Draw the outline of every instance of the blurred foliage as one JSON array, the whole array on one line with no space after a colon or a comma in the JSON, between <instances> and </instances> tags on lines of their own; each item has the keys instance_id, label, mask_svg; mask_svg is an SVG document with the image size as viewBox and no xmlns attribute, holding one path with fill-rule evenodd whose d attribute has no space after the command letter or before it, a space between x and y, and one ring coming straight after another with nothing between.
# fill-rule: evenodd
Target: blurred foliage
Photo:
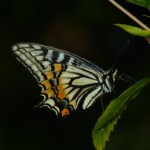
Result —
<instances>
[{"instance_id":1,"label":"blurred foliage","mask_svg":"<svg viewBox=\"0 0 150 150\"><path fill-rule=\"evenodd\" d=\"M125 0L128 2L141 6L147 8L149 11L150 9L150 1L148 0Z\"/></svg>"}]
</instances>

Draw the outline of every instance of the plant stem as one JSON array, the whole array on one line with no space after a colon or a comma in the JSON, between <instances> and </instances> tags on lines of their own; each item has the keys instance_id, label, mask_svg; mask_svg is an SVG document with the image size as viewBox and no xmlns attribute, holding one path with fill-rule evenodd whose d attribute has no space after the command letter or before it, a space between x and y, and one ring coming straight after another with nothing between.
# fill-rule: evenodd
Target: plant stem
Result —
<instances>
[{"instance_id":1,"label":"plant stem","mask_svg":"<svg viewBox=\"0 0 150 150\"><path fill-rule=\"evenodd\" d=\"M134 21L144 29L146 30L150 30L150 28L143 23L133 15L128 11L116 2L114 1L116 0L107 0L110 2L120 10Z\"/></svg>"}]
</instances>

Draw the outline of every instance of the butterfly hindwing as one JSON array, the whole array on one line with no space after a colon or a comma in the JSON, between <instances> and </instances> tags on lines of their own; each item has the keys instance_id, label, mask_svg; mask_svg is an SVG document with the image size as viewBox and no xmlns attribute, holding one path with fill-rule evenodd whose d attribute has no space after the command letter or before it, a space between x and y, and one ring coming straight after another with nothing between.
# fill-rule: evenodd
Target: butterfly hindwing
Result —
<instances>
[{"instance_id":1,"label":"butterfly hindwing","mask_svg":"<svg viewBox=\"0 0 150 150\"><path fill-rule=\"evenodd\" d=\"M54 109L55 107L55 111L58 115L61 111L62 116L64 112L63 109L67 110L67 108L72 111L77 109L79 103L82 97L84 96L87 107L90 106L90 102L95 100L95 95L91 95L92 91L95 93L95 89L97 89L97 91L96 96L99 92L100 95L100 90L101 90L96 76L93 71L93 74L89 74L90 70L83 69L76 67L68 65L57 64L53 64L53 68L56 68L52 71L48 71L48 70L41 74L45 77L44 78L40 83L43 88L42 93L45 97L42 103L40 103L44 106L46 106ZM62 69L58 69L57 67L59 67ZM86 106L82 108L86 109ZM59 107L61 106L62 108Z\"/></svg>"}]
</instances>

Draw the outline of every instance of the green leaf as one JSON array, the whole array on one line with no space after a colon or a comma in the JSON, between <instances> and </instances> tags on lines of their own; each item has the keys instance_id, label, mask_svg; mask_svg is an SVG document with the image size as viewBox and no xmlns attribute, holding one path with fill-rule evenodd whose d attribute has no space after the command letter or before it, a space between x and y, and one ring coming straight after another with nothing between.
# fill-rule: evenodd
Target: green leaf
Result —
<instances>
[{"instance_id":1,"label":"green leaf","mask_svg":"<svg viewBox=\"0 0 150 150\"><path fill-rule=\"evenodd\" d=\"M107 140L108 142L111 131L113 131L114 127L117 123L117 120L120 118L121 114L126 107L128 102L135 98L139 94L143 87L150 83L150 77L148 77L138 82L132 86L122 93L119 97L112 101L111 102L108 106L104 112L98 120L93 130L92 135L94 145L97 150L102 150L106 147L105 146Z\"/></svg>"},{"instance_id":2,"label":"green leaf","mask_svg":"<svg viewBox=\"0 0 150 150\"><path fill-rule=\"evenodd\" d=\"M128 25L122 24L113 24L119 27L129 33L136 36L145 37L150 37L150 31L146 30L144 30L141 28Z\"/></svg>"},{"instance_id":3,"label":"green leaf","mask_svg":"<svg viewBox=\"0 0 150 150\"><path fill-rule=\"evenodd\" d=\"M125 0L128 2L141 6L147 8L149 11L150 9L150 0Z\"/></svg>"}]
</instances>

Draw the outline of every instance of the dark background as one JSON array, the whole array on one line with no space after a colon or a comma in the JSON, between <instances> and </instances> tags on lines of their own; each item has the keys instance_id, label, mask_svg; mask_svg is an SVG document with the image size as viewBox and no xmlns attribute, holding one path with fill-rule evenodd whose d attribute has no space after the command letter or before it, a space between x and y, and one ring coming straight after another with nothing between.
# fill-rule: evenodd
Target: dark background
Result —
<instances>
[{"instance_id":1,"label":"dark background","mask_svg":"<svg viewBox=\"0 0 150 150\"><path fill-rule=\"evenodd\" d=\"M87 110L79 110L67 118L63 119L56 117L52 112L45 108L41 109L34 109L34 106L38 104L42 99L40 96L40 90L34 77L15 59L10 50L13 44L20 42L34 42L52 46L67 50L83 57L93 62L105 70L111 67L114 58L125 45L127 46L119 56L116 65L120 73L124 73L132 77L138 81L150 75L150 49L148 43L142 38L132 36L113 25L113 23L121 23L137 25L107 1L101 0L64 0L66 1L56 0L43 1L37 0L15 0L11 1L7 0L0 3L0 93L0 150L55 150L59 149L64 150L94 150L91 136L92 130L98 118L102 112L101 107L101 102L99 101L92 107ZM130 103L123 114L110 138L110 142L107 143L106 150L150 150L150 100L149 87L146 87L142 92L139 97ZM103 96L104 108L108 105L110 101L120 94L132 84L127 82L119 81L115 87L116 94L113 93ZM142 8L121 2L123 6L129 9L135 15L142 19L141 14L148 14L149 12ZM148 19L144 18L145 23L149 24ZM130 44L126 44L128 40Z\"/></svg>"}]
</instances>

